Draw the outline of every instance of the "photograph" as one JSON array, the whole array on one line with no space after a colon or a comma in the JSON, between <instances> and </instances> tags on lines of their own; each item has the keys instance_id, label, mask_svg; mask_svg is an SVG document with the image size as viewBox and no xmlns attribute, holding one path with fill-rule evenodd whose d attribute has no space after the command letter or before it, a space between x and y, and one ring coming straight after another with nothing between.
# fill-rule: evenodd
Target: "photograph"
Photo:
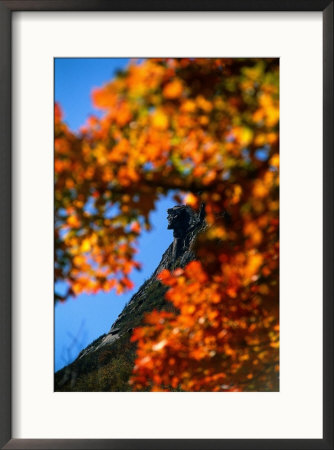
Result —
<instances>
[{"instance_id":1,"label":"photograph","mask_svg":"<svg viewBox=\"0 0 334 450\"><path fill-rule=\"evenodd\" d=\"M223 1L164 2L39 0L0 0L0 59L1 213L1 299L0 448L179 450L333 448L333 223L334 213L333 190L333 0L288 2L243 0L239 2Z\"/></svg>"},{"instance_id":2,"label":"photograph","mask_svg":"<svg viewBox=\"0 0 334 450\"><path fill-rule=\"evenodd\" d=\"M279 178L280 60L276 57L202 57L111 58L55 57L54 66L54 392L280 392L279 271Z\"/></svg>"}]
</instances>

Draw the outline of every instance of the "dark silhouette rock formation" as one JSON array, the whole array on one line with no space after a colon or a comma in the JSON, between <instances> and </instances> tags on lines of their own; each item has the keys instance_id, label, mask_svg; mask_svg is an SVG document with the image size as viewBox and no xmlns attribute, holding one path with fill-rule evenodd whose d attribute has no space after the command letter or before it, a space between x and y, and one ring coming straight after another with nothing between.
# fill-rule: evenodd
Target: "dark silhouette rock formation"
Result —
<instances>
[{"instance_id":1,"label":"dark silhouette rock formation","mask_svg":"<svg viewBox=\"0 0 334 450\"><path fill-rule=\"evenodd\" d=\"M96 340L82 351L73 363L62 369L55 374L55 390L72 391L130 390L127 382L132 370L135 353L135 345L129 342L133 329L141 324L144 314L155 309L175 310L173 306L164 299L166 288L157 279L157 275L164 269L172 270L178 267L183 267L195 258L194 245L197 234L205 228L204 205L197 211L186 205L172 207L167 212L168 229L173 229L174 240L165 252L158 266L152 275L139 289L133 296L111 327L110 331ZM105 377L100 374L105 371L117 370L113 367L120 360L125 359L126 369L124 379L104 383Z\"/></svg>"}]
</instances>

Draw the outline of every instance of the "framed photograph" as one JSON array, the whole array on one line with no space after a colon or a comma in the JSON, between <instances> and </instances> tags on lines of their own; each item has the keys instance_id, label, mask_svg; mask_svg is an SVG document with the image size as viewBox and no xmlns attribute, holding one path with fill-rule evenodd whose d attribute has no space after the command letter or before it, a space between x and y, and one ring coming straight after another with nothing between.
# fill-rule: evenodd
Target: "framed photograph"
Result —
<instances>
[{"instance_id":1,"label":"framed photograph","mask_svg":"<svg viewBox=\"0 0 334 450\"><path fill-rule=\"evenodd\" d=\"M1 81L0 85L1 191L1 326L0 441L2 448L82 448L185 449L272 448L333 449L333 48L333 1L283 3L250 1L232 2L142 4L83 1L0 1Z\"/></svg>"}]
</instances>

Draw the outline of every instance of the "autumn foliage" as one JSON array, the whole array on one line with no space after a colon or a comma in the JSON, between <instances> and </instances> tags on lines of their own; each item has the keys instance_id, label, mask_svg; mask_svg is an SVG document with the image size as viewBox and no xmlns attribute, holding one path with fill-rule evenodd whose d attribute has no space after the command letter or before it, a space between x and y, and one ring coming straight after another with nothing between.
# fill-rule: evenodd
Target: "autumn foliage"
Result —
<instances>
[{"instance_id":1,"label":"autumn foliage","mask_svg":"<svg viewBox=\"0 0 334 450\"><path fill-rule=\"evenodd\" d=\"M141 62L134 61L110 83L93 92L93 103L103 111L102 118L91 117L79 134L72 133L63 121L60 109L56 105L55 120L55 241L56 248L55 279L68 285L68 292L56 298L64 301L70 295L114 289L119 293L132 287L130 272L141 265L135 258L137 238L143 228L150 229L150 214L159 198L171 191L176 192L175 200L186 202L195 209L205 204L207 228L198 237L196 247L197 260L172 272L165 270L159 274L159 281L169 287L165 298L175 306L176 313L154 311L146 316L145 325L135 330L131 339L137 343L137 356L131 383L135 390L233 391L278 391L279 333L279 304L278 281L279 259L279 172L279 71L277 59L152 59Z\"/></svg>"}]
</instances>

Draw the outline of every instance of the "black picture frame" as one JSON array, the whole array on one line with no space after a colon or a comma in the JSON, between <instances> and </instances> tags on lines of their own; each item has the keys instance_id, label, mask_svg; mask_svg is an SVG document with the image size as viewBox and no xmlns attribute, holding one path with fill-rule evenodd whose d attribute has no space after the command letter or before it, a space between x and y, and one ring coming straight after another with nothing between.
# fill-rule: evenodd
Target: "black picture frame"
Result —
<instances>
[{"instance_id":1,"label":"black picture frame","mask_svg":"<svg viewBox=\"0 0 334 450\"><path fill-rule=\"evenodd\" d=\"M333 1L327 0L161 0L157 4L156 0L123 0L119 2L112 0L0 0L0 202L1 207L0 222L0 364L0 448L13 449L52 449L159 449L194 449L334 449L333 430L333 322L333 275L334 271L333 220L334 202L333 189L334 185L333 130ZM12 260L12 200L11 187L12 183L11 122L11 30L12 14L16 11L322 11L323 15L323 212L323 350L323 439L155 439L12 439L11 372L11 338Z\"/></svg>"}]
</instances>

